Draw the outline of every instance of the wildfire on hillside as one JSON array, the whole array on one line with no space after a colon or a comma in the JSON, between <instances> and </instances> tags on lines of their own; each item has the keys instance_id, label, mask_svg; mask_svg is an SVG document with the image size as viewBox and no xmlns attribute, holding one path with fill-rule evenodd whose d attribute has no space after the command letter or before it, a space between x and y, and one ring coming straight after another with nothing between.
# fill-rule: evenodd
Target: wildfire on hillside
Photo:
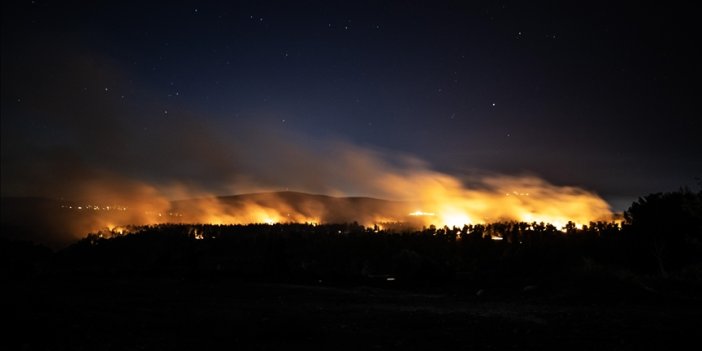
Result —
<instances>
[{"instance_id":1,"label":"wildfire on hillside","mask_svg":"<svg viewBox=\"0 0 702 351\"><path fill-rule=\"evenodd\" d=\"M117 211L84 211L85 206L64 206L80 213L89 213L96 219L92 226L102 228L121 228L130 224L189 223L218 224L246 224L305 223L310 224L354 222L370 227L390 223L401 223L417 228L433 225L437 227L460 227L471 224L482 224L501 221L538 222L550 223L561 229L570 221L579 226L594 221L609 221L614 219L607 203L596 195L577 188L553 186L537 178L503 178L486 180L493 187L478 189L468 189L451 185L444 187L434 187L426 192L418 191L415 199L400 201L389 201L366 198L353 198L333 197L287 192L260 193L227 198L208 197L176 202L162 208L151 208L144 210L146 206L136 206ZM519 190L509 190L517 184ZM101 219L107 220L104 224L99 223Z\"/></svg>"},{"instance_id":2,"label":"wildfire on hillside","mask_svg":"<svg viewBox=\"0 0 702 351\"><path fill-rule=\"evenodd\" d=\"M294 167L287 163L288 158L276 158L277 172L260 171L266 177L234 177L228 190L245 195L219 197L199 187L176 182L170 185L156 184L114 173L98 173L95 177L77 180L60 188L71 190L62 198L82 198L82 202L65 203L62 210L69 223L67 231L83 234L113 226L143 225L167 223L237 224L260 223L305 223L316 224L356 222L369 227L391 223L402 223L407 227L460 227L464 225L508 221L548 223L561 228L571 221L579 226L594 221L613 221L614 217L608 204L597 194L578 187L555 185L539 177L528 175L515 176L494 174L468 175L459 177L431 169L426 163L411 157L394 157L370 150L345 144L330 148L331 155L301 152L294 153ZM309 192L335 195L329 196L286 191L276 192L271 190L280 189L280 184ZM347 197L351 194L373 197Z\"/></svg>"}]
</instances>

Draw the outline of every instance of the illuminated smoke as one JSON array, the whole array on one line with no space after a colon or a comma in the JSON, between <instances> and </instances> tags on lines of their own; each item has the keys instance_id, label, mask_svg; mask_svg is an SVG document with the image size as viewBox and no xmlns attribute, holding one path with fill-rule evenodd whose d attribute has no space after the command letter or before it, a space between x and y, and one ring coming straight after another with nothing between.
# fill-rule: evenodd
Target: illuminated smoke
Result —
<instances>
[{"instance_id":1,"label":"illuminated smoke","mask_svg":"<svg viewBox=\"0 0 702 351\"><path fill-rule=\"evenodd\" d=\"M260 223L331 223L356 221L368 226L390 222L405 222L420 226L454 226L510 220L529 222L547 222L562 228L569 220L579 225L598 220L612 220L612 214L607 203L595 194L576 187L554 185L534 176L481 175L463 179L432 170L420 161L405 156L392 160L379 152L338 143L329 149L330 154L296 152L297 161L307 166L301 169L286 167L282 177L269 175L262 178L269 182L280 181L293 188L334 194L340 196L359 195L392 200L388 201L365 197L341 198L292 192L272 192L282 187L263 182L257 184L247 181L246 187L233 182L232 187L245 190L264 190L268 192L228 197L217 197L213 194L188 188L182 185L158 186L114 176L104 176L72 185L84 203L105 204L121 204L129 209L123 213L108 211L95 211L72 224L72 228L82 227L80 233L130 224L184 223L235 224ZM306 177L310 172L314 172L314 184ZM171 201L174 197L182 200Z\"/></svg>"},{"instance_id":2,"label":"illuminated smoke","mask_svg":"<svg viewBox=\"0 0 702 351\"><path fill-rule=\"evenodd\" d=\"M98 56L87 53L57 60L52 57L52 64L33 64L31 70L21 71L8 70L7 89L3 89L3 96L15 98L31 90L35 100L45 102L29 112L18 109L18 104L2 104L3 122L12 119L17 123L3 124L0 153L3 161L2 196L35 196L57 199L56 207L67 206L52 214L28 211L25 216L17 215L3 206L3 218L23 223L41 224L39 232L56 232L75 237L104 228L169 222L238 223L309 222L314 223L353 221L368 225L383 222L406 221L424 225L457 225L504 220L542 221L561 226L570 220L579 223L612 218L607 203L593 193L574 187L553 185L535 176L487 175L460 177L439 172L423 161L407 155L381 151L317 137L297 136L281 132L264 120L279 121L274 112L254 111L238 117L230 125L179 106L164 120L162 112L165 101L153 101L153 92L132 90L129 72ZM364 198L342 199L297 195L293 193L263 194L233 198L215 198L220 195L278 191L286 189L316 194L369 197L392 200L381 201ZM48 143L38 137L35 129L9 128L27 119L64 138ZM117 91L133 94L130 99L140 103L128 104L112 95ZM66 89L59 83L74 78L81 90ZM46 46L38 45L29 57L45 57ZM94 77L102 77L111 82L109 95ZM37 86L34 81L46 76L56 77L51 82ZM410 216L417 211L434 215ZM125 120L140 120L139 124L128 124Z\"/></svg>"}]
</instances>

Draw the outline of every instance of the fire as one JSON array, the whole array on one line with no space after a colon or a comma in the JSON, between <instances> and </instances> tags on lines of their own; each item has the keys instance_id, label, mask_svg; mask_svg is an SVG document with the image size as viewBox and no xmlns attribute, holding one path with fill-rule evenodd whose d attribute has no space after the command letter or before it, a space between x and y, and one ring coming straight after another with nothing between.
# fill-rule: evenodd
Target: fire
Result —
<instances>
[{"instance_id":1,"label":"fire","mask_svg":"<svg viewBox=\"0 0 702 351\"><path fill-rule=\"evenodd\" d=\"M460 227L467 224L471 224L471 221L468 216L462 213L447 213L440 216L442 224L446 226L453 227Z\"/></svg>"},{"instance_id":2,"label":"fire","mask_svg":"<svg viewBox=\"0 0 702 351\"><path fill-rule=\"evenodd\" d=\"M380 225L400 223L402 228L434 225L460 228L464 225L505 221L542 222L563 228L570 221L579 226L595 221L609 221L614 218L608 204L596 194L577 187L555 185L534 176L485 175L462 178L432 170L419 160L401 158L390 163L386 157L368 150L348 146L335 150L333 161L321 165L314 159L308 160L315 172L307 172L306 166L275 173L284 174L287 178L275 182L296 184L310 184L326 193L333 193L341 196L349 194L341 189L354 189L352 193L372 197L343 198L289 192L255 193L239 197L219 198L212 195L194 192L184 187L169 189L132 181L118 186L100 186L99 182L89 184L86 197L93 203L106 203L119 204L125 211L99 210L69 210L82 215L113 216L103 221L91 221L89 225L99 225L103 229L107 220L115 225L173 223L239 224L260 223L266 224L287 223L358 223L368 227ZM188 200L171 202L172 198Z\"/></svg>"},{"instance_id":3,"label":"fire","mask_svg":"<svg viewBox=\"0 0 702 351\"><path fill-rule=\"evenodd\" d=\"M431 225L439 227L460 228L465 225L509 221L548 223L562 229L569 221L579 226L593 221L614 219L606 202L594 194L578 188L554 186L538 178L500 177L483 179L483 184L475 188L466 188L452 178L437 183L436 179L422 180L413 184L407 184L413 191L415 199L390 202L384 207L370 206L361 202L346 201L342 198L318 197L297 193L299 198L291 198L289 193L271 193L259 194L233 203L217 198L201 198L187 201L187 205L175 209L173 205L146 211L140 222L123 222L116 225L114 217L106 227L113 233L124 233L122 225L135 224L179 223L204 223L217 225L258 223L271 225L279 223L306 223L315 225L321 223L354 222L371 227L394 223L405 224L399 228L418 228ZM89 211L107 216L110 211ZM127 210L125 220L134 218Z\"/></svg>"},{"instance_id":4,"label":"fire","mask_svg":"<svg viewBox=\"0 0 702 351\"><path fill-rule=\"evenodd\" d=\"M424 212L420 210L415 211L408 214L411 216L435 216L435 213L429 212Z\"/></svg>"},{"instance_id":5,"label":"fire","mask_svg":"<svg viewBox=\"0 0 702 351\"><path fill-rule=\"evenodd\" d=\"M441 174L431 173L406 180L404 186L413 189L418 189L414 192L415 202L422 208L408 214L425 225L460 227L467 224L489 223L501 221L538 222L550 223L557 227L563 227L570 221L579 226L594 221L604 220L608 221L613 219L609 205L596 194L574 187L556 186L536 177L523 177L495 176L478 179L474 188L465 187L457 179ZM392 184L397 184L399 179L395 179Z\"/></svg>"},{"instance_id":6,"label":"fire","mask_svg":"<svg viewBox=\"0 0 702 351\"><path fill-rule=\"evenodd\" d=\"M608 205L596 195L577 188L553 186L537 178L504 178L485 179L492 187L469 189L453 183L445 183L440 187L433 186L415 187L418 200L399 202L386 208L354 208L350 205L338 206L339 198L327 201L308 199L304 206L278 193L260 194L255 199L230 204L216 198L192 199L186 208L174 209L170 208L159 211L146 211L152 215L144 224L175 222L181 223L236 224L258 223L262 224L291 223L304 223L313 224L337 222L358 222L368 227L378 226L389 223L408 223L417 227L433 225L460 228L465 225L503 221L538 222L549 223L561 229L570 221L579 226L596 220L612 220ZM117 225L111 224L107 227L112 231L121 231ZM517 190L505 189L517 186ZM411 208L411 212L401 210ZM158 216L165 213L169 216Z\"/></svg>"},{"instance_id":7,"label":"fire","mask_svg":"<svg viewBox=\"0 0 702 351\"><path fill-rule=\"evenodd\" d=\"M110 227L167 223L238 224L261 223L356 223L369 227L382 224L386 231L397 229L402 230L430 225L456 227L472 224L506 221L543 222L561 227L570 222L582 225L594 221L613 220L609 205L595 193L573 186L554 185L535 176L486 174L473 171L468 175L449 174L433 169L429 163L404 153L357 146L336 140L317 140L311 143L294 135L249 133L252 138L235 147L226 143L216 143L209 147L200 147L203 143L217 139L197 137L192 149L178 149L194 158L183 163L188 171L171 173L161 169L130 170L124 174L108 162L96 169L76 171L62 166L54 172L35 172L48 175L49 183L36 186L37 196L67 199L59 217L45 216L58 231L77 236ZM262 193L283 188L332 195L340 197ZM238 200L219 195L250 194ZM382 203L369 201L370 198L391 200ZM198 135L188 130L183 136ZM154 183L152 179L161 179L160 183ZM172 137L180 142L184 138Z\"/></svg>"}]
</instances>

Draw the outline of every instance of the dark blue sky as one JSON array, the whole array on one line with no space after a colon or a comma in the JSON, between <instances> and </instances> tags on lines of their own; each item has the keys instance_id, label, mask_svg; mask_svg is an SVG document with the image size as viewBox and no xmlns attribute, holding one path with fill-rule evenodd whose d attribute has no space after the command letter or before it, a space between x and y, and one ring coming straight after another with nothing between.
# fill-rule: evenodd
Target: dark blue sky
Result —
<instances>
[{"instance_id":1,"label":"dark blue sky","mask_svg":"<svg viewBox=\"0 0 702 351\"><path fill-rule=\"evenodd\" d=\"M268 132L310 151L326 147L329 140L338 140L387 154L415 155L433 168L459 177L477 170L511 174L536 174L556 184L581 186L599 193L618 207L640 195L695 185L695 177L702 177L702 126L699 105L700 56L696 53L699 39L692 8L669 5L652 6L583 2L577 5L560 2L318 2L119 2L13 1L2 4L2 195L56 196L65 185L60 180L104 171L153 182L177 180L216 191L227 178L242 173L257 178L253 160L269 158L276 150L259 146L272 138Z\"/></svg>"}]
</instances>

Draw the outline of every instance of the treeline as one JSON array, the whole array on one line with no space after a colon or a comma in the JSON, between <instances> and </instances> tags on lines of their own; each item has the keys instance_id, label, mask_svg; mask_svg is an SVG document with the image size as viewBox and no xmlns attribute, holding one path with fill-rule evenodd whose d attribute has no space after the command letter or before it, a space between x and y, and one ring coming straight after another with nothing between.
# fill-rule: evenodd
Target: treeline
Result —
<instances>
[{"instance_id":1,"label":"treeline","mask_svg":"<svg viewBox=\"0 0 702 351\"><path fill-rule=\"evenodd\" d=\"M431 227L413 231L366 227L356 224L262 224L240 225L167 224L126 228L128 234L94 233L56 254L33 246L3 245L6 254L16 258L13 273L40 274L45 271L93 274L147 274L197 276L224 276L263 281L346 283L424 284L503 281L524 285L616 272L702 282L702 193L682 190L674 193L653 194L638 200L626 212L623 224L598 222L579 227L571 223L562 228L543 223L503 222L484 225L467 225L461 228ZM32 253L29 265L20 270L23 250Z\"/></svg>"}]
</instances>

